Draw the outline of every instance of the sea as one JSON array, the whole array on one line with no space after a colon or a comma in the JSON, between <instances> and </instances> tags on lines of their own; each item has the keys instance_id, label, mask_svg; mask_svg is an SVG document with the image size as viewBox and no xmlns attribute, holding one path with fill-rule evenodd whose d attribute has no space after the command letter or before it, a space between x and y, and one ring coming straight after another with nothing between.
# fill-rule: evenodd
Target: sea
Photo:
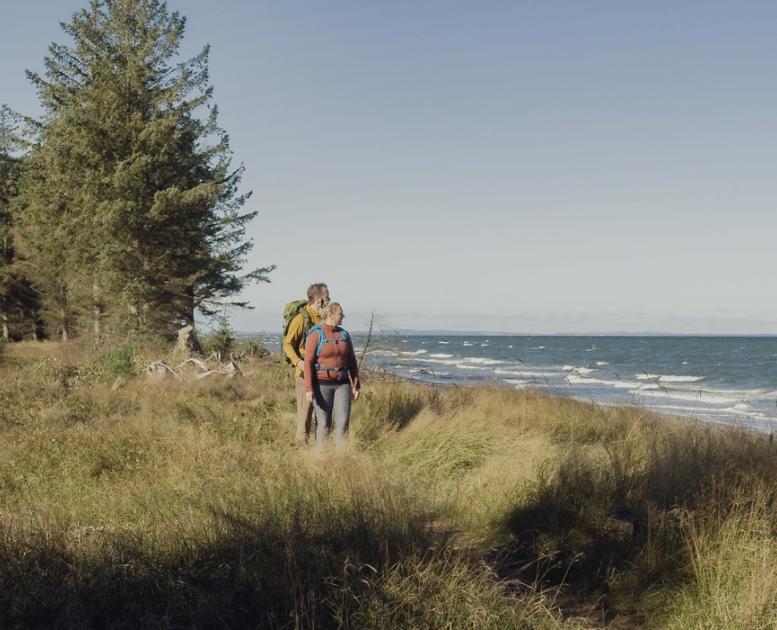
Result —
<instances>
[{"instance_id":1,"label":"sea","mask_svg":"<svg viewBox=\"0 0 777 630\"><path fill-rule=\"evenodd\" d=\"M719 423L734 424L770 433L777 429L777 337L690 336L543 336L457 335L383 335L371 337L364 360L366 364L408 378L426 382L470 385L487 384L519 389L533 389L604 405L632 405L659 412ZM270 349L280 349L280 338L270 336L263 339ZM363 350L366 337L353 335L357 356Z\"/></svg>"}]
</instances>

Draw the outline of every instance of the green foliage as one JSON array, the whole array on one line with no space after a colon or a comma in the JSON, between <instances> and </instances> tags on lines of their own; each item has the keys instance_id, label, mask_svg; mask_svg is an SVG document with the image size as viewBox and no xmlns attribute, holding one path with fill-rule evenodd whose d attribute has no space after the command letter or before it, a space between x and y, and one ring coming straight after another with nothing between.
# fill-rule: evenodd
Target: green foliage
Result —
<instances>
[{"instance_id":1,"label":"green foliage","mask_svg":"<svg viewBox=\"0 0 777 630\"><path fill-rule=\"evenodd\" d=\"M234 332L230 325L229 318L225 315L219 319L219 327L203 341L204 349L208 352L215 352L220 360L226 360L235 347L235 341Z\"/></svg>"},{"instance_id":2,"label":"green foliage","mask_svg":"<svg viewBox=\"0 0 777 630\"><path fill-rule=\"evenodd\" d=\"M0 104L0 315L3 319L3 324L12 334L20 335L20 327L24 319L24 314L30 315L33 321L38 308L37 297L19 268L13 236L13 230L18 210L16 206L24 160L25 141L23 137L23 121L21 116L11 110L5 105Z\"/></svg>"},{"instance_id":3,"label":"green foliage","mask_svg":"<svg viewBox=\"0 0 777 630\"><path fill-rule=\"evenodd\" d=\"M236 350L240 353L246 354L252 358L263 358L269 356L270 352L261 340L254 339L244 339L236 343Z\"/></svg>"},{"instance_id":4,"label":"green foliage","mask_svg":"<svg viewBox=\"0 0 777 630\"><path fill-rule=\"evenodd\" d=\"M238 193L243 167L232 168L228 136L219 126L208 75L208 48L189 60L179 59L186 20L160 0L94 0L62 26L73 44L51 44L44 75L30 74L45 112L35 146L29 156L22 187L22 212L17 234L26 272L43 296L43 312L50 329L66 337L73 331L93 330L98 338L107 332L134 330L170 335L181 323L193 323L195 310L213 315L214 306L235 295L250 281L267 281L271 266L241 274L240 269L253 244L245 238L245 226L257 213L241 211L251 193Z\"/></svg>"},{"instance_id":5,"label":"green foliage","mask_svg":"<svg viewBox=\"0 0 777 630\"><path fill-rule=\"evenodd\" d=\"M112 348L103 353L100 359L101 367L111 378L128 377L135 376L138 372L138 368L135 358L135 348L130 342L126 344Z\"/></svg>"}]
</instances>

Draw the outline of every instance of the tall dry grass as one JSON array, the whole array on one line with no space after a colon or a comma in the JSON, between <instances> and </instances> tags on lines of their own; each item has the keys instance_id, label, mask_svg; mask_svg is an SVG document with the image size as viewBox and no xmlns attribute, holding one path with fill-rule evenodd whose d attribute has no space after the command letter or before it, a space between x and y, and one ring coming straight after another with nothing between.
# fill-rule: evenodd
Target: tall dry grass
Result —
<instances>
[{"instance_id":1,"label":"tall dry grass","mask_svg":"<svg viewBox=\"0 0 777 630\"><path fill-rule=\"evenodd\" d=\"M376 443L401 434L421 410L438 404L435 392L393 384L374 386L354 416L354 449L341 457L294 448L292 382L276 358L244 364L245 379L182 383L134 378L113 390L115 356L75 346L21 344L12 348L0 384L0 618L7 627L466 627L556 627L559 623L538 594L510 592L469 548L451 520L451 500L422 483L401 463L383 455ZM363 440L372 421L374 436Z\"/></svg>"},{"instance_id":2,"label":"tall dry grass","mask_svg":"<svg viewBox=\"0 0 777 630\"><path fill-rule=\"evenodd\" d=\"M766 436L687 421L660 418L637 408L610 408L506 388L435 387L366 375L364 395L354 406L350 453L320 455L294 447L292 382L276 357L246 360L243 379L193 382L152 382L138 375L155 350L131 345L99 350L73 344L10 344L0 363L0 618L7 627L266 627L439 628L672 627L736 627L736 622L762 628L774 622L772 558L777 541L771 509L777 478L777 452Z\"/></svg>"},{"instance_id":3,"label":"tall dry grass","mask_svg":"<svg viewBox=\"0 0 777 630\"><path fill-rule=\"evenodd\" d=\"M725 490L736 498L727 508L686 514L684 523L693 580L680 593L672 604L672 612L667 627L672 629L699 628L777 628L777 516L775 512L777 489L774 484L759 484L742 486L733 491ZM713 497L712 505L720 505Z\"/></svg>"}]
</instances>

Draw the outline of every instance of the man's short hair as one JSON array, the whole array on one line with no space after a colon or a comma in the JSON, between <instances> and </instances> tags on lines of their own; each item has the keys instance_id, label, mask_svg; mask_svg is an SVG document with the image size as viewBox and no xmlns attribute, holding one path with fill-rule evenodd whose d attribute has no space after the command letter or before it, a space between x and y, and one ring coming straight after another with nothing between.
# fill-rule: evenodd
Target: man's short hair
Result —
<instances>
[{"instance_id":1,"label":"man's short hair","mask_svg":"<svg viewBox=\"0 0 777 630\"><path fill-rule=\"evenodd\" d=\"M327 284L323 283L314 283L309 286L307 290L307 297L309 303L313 303L316 299L319 299L323 297L324 290L328 290Z\"/></svg>"}]
</instances>

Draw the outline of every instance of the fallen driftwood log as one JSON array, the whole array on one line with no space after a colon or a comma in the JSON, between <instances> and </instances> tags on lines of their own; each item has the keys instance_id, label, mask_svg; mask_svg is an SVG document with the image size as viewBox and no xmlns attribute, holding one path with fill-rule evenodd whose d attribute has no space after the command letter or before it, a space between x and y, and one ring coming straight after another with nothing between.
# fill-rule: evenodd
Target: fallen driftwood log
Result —
<instances>
[{"instance_id":1,"label":"fallen driftwood log","mask_svg":"<svg viewBox=\"0 0 777 630\"><path fill-rule=\"evenodd\" d=\"M188 359L179 365L175 368L176 372L180 372L184 367L191 363L203 372L211 370L210 366L209 366L205 360L193 357Z\"/></svg>"},{"instance_id":2,"label":"fallen driftwood log","mask_svg":"<svg viewBox=\"0 0 777 630\"><path fill-rule=\"evenodd\" d=\"M163 361L155 361L146 367L146 375L156 380L160 380L170 376L177 378L179 380L183 380L180 374L179 374Z\"/></svg>"},{"instance_id":3,"label":"fallen driftwood log","mask_svg":"<svg viewBox=\"0 0 777 630\"><path fill-rule=\"evenodd\" d=\"M224 363L216 362L212 365L205 359L191 357L173 369L163 361L155 361L146 367L147 376L156 380L160 380L172 376L180 381L201 380L216 375L220 375L230 379L243 375L236 361L230 360Z\"/></svg>"}]
</instances>

